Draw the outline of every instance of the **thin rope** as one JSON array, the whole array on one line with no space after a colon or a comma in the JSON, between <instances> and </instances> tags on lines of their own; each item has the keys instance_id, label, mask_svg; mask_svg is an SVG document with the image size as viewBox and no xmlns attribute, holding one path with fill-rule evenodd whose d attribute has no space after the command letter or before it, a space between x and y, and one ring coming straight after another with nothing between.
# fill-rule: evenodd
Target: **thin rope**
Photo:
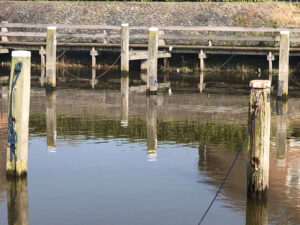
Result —
<instances>
[{"instance_id":1,"label":"thin rope","mask_svg":"<svg viewBox=\"0 0 300 225\"><path fill-rule=\"evenodd\" d=\"M257 117L257 114L254 114L254 116L250 125L248 129L248 131L244 139L243 143L235 157L232 164L231 165L220 186L213 199L206 210L201 219L199 223L197 224L200 225L202 223L207 214L217 197L219 193L224 185L230 174L236 162L239 155L244 147L245 144L254 124Z\"/></svg>"},{"instance_id":2,"label":"thin rope","mask_svg":"<svg viewBox=\"0 0 300 225\"><path fill-rule=\"evenodd\" d=\"M65 50L55 59L57 60L62 56L65 54Z\"/></svg>"},{"instance_id":3,"label":"thin rope","mask_svg":"<svg viewBox=\"0 0 300 225\"><path fill-rule=\"evenodd\" d=\"M105 74L111 70L111 69L117 62L121 56L121 53L116 60L114 62L106 71L101 74L97 76L96 75L96 79L101 77L105 75Z\"/></svg>"},{"instance_id":4,"label":"thin rope","mask_svg":"<svg viewBox=\"0 0 300 225\"><path fill-rule=\"evenodd\" d=\"M15 64L15 66L14 73L12 79L12 83L10 97L10 104L9 121L8 140L8 141L10 144L10 162L12 162L14 156L16 161L16 154L15 156L17 138L17 134L14 128L15 117L14 119L13 116L13 111L14 93L16 84L21 72L23 65L24 64L20 61Z\"/></svg>"}]
</instances>

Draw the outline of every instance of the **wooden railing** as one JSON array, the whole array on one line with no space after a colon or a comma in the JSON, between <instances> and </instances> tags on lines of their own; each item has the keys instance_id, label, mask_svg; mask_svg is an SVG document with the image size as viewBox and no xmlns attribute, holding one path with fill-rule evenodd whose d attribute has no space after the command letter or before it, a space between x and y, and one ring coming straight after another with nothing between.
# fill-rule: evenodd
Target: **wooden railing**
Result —
<instances>
[{"instance_id":1,"label":"wooden railing","mask_svg":"<svg viewBox=\"0 0 300 225\"><path fill-rule=\"evenodd\" d=\"M279 32L283 30L287 30L291 32L290 41L294 46L298 46L300 39L300 28L280 28L260 27L256 28L250 27L206 26L192 26L188 27L182 26L157 26L159 29L159 39L161 40L160 45L170 44L203 45L208 45L208 43L213 43L213 45L246 46L277 46L279 39ZM97 41L97 42L106 44L111 43L119 43L121 26L101 25L80 25L58 24L34 24L8 23L2 22L0 24L1 30L0 34L2 41L25 41L30 42L45 41L46 35L46 28L49 26L55 26L57 29L57 35L58 41L72 43L93 42ZM147 43L148 35L148 27L144 26L130 26L130 43Z\"/></svg>"}]
</instances>

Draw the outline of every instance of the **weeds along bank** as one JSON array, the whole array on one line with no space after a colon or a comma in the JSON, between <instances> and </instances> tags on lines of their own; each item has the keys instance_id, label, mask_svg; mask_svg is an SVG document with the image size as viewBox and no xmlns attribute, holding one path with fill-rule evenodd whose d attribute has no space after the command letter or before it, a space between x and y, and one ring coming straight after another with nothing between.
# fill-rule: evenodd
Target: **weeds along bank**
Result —
<instances>
[{"instance_id":1,"label":"weeds along bank","mask_svg":"<svg viewBox=\"0 0 300 225\"><path fill-rule=\"evenodd\" d=\"M269 2L265 3L221 3L177 2L167 3L161 2L157 3L151 2L142 3L134 2L30 2L2 1L0 4L0 20L4 20L9 22L36 23L52 23L75 24L96 24L119 25L125 22L131 25L142 25L146 26L157 25L173 25L194 26L203 25L250 26L270 26L274 27L281 26L296 26L300 24L300 18L292 12L298 8L294 5L286 3Z\"/></svg>"}]
</instances>

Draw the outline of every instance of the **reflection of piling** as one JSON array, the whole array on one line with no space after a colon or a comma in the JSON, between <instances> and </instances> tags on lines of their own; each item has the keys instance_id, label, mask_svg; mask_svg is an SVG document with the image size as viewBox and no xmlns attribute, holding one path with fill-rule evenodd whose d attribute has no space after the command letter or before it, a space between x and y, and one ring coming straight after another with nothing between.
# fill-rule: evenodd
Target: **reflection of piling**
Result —
<instances>
[{"instance_id":1,"label":"reflection of piling","mask_svg":"<svg viewBox=\"0 0 300 225\"><path fill-rule=\"evenodd\" d=\"M268 223L268 206L267 199L265 198L263 199L249 199L247 200L246 213L246 225L267 225Z\"/></svg>"},{"instance_id":2,"label":"reflection of piling","mask_svg":"<svg viewBox=\"0 0 300 225\"><path fill-rule=\"evenodd\" d=\"M27 51L13 51L12 54L11 73L10 77L9 106L9 145L7 153L7 158L6 169L8 175L14 175L21 176L27 174L28 142L29 111L30 105L30 88L31 66L31 53Z\"/></svg>"},{"instance_id":3,"label":"reflection of piling","mask_svg":"<svg viewBox=\"0 0 300 225\"><path fill-rule=\"evenodd\" d=\"M56 38L56 27L47 27L47 35L46 54L46 73L47 85L50 87L56 87L56 47L57 43Z\"/></svg>"},{"instance_id":4,"label":"reflection of piling","mask_svg":"<svg viewBox=\"0 0 300 225\"><path fill-rule=\"evenodd\" d=\"M288 92L288 86L289 66L289 44L290 46L289 39L289 31L281 31L280 34L280 46L279 65L279 69L278 86L277 95L278 97L287 98Z\"/></svg>"},{"instance_id":5,"label":"reflection of piling","mask_svg":"<svg viewBox=\"0 0 300 225\"><path fill-rule=\"evenodd\" d=\"M199 87L200 93L202 93L204 88L204 82L203 84L204 78L204 73L202 70L200 73L200 78Z\"/></svg>"},{"instance_id":6,"label":"reflection of piling","mask_svg":"<svg viewBox=\"0 0 300 225\"><path fill-rule=\"evenodd\" d=\"M148 60L147 79L147 92L150 93L156 93L158 88L157 71L157 64L158 44L158 29L156 28L149 28L149 32L148 49Z\"/></svg>"},{"instance_id":7,"label":"reflection of piling","mask_svg":"<svg viewBox=\"0 0 300 225\"><path fill-rule=\"evenodd\" d=\"M147 141L148 157L148 161L156 161L157 153L157 95L149 95L151 96L147 96Z\"/></svg>"},{"instance_id":8,"label":"reflection of piling","mask_svg":"<svg viewBox=\"0 0 300 225\"><path fill-rule=\"evenodd\" d=\"M129 25L127 24L122 24L121 27L121 73L125 75L129 72Z\"/></svg>"},{"instance_id":9,"label":"reflection of piling","mask_svg":"<svg viewBox=\"0 0 300 225\"><path fill-rule=\"evenodd\" d=\"M8 225L27 225L29 224L28 215L28 197L27 182L27 178L17 178L13 177L15 178L8 178L6 182L7 190L7 203L8 221Z\"/></svg>"},{"instance_id":10,"label":"reflection of piling","mask_svg":"<svg viewBox=\"0 0 300 225\"><path fill-rule=\"evenodd\" d=\"M56 149L56 138L57 134L56 129L56 91L52 90L46 90L46 125L47 137L47 141L48 151L55 151Z\"/></svg>"},{"instance_id":11,"label":"reflection of piling","mask_svg":"<svg viewBox=\"0 0 300 225\"><path fill-rule=\"evenodd\" d=\"M96 83L97 85L96 72L96 68L92 68L92 76L91 85L94 90Z\"/></svg>"},{"instance_id":12,"label":"reflection of piling","mask_svg":"<svg viewBox=\"0 0 300 225\"><path fill-rule=\"evenodd\" d=\"M129 77L128 75L126 76L121 76L121 126L128 126L128 120L129 102Z\"/></svg>"},{"instance_id":13,"label":"reflection of piling","mask_svg":"<svg viewBox=\"0 0 300 225\"><path fill-rule=\"evenodd\" d=\"M277 100L276 102L277 120L277 130L276 139L277 159L280 160L285 160L286 150L287 152L287 142L286 138L287 134L287 114L288 106L286 101Z\"/></svg>"},{"instance_id":14,"label":"reflection of piling","mask_svg":"<svg viewBox=\"0 0 300 225\"><path fill-rule=\"evenodd\" d=\"M264 196L268 187L269 173L269 168L270 124L270 90L271 82L268 80L254 80L250 82L251 91L250 93L249 116L249 123L253 124L251 123L256 116L250 135L249 154L249 159L247 165L247 175L248 197L251 198L260 198Z\"/></svg>"}]
</instances>

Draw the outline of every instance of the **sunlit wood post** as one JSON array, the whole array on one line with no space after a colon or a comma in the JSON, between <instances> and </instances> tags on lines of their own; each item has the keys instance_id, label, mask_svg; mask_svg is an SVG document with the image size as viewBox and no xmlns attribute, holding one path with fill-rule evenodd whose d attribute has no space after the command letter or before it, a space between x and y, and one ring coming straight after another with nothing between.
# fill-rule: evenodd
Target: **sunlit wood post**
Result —
<instances>
[{"instance_id":1,"label":"sunlit wood post","mask_svg":"<svg viewBox=\"0 0 300 225\"><path fill-rule=\"evenodd\" d=\"M275 59L274 55L272 55L272 52L269 52L268 56L267 54L267 59L269 63L269 72L268 70L269 74L269 81L270 79L271 77L272 79L272 72L273 74L272 67L272 61L276 60Z\"/></svg>"},{"instance_id":2,"label":"sunlit wood post","mask_svg":"<svg viewBox=\"0 0 300 225\"><path fill-rule=\"evenodd\" d=\"M10 177L6 180L7 196L7 204L8 224L11 225L29 225L28 208L28 194L27 181L27 177L20 178L16 177Z\"/></svg>"},{"instance_id":3,"label":"sunlit wood post","mask_svg":"<svg viewBox=\"0 0 300 225\"><path fill-rule=\"evenodd\" d=\"M30 106L30 89L31 67L31 52L27 51L13 51L12 54L11 70L10 79L9 104L9 115L12 115L12 120L10 125L10 118L9 121L9 126L13 126L16 133L15 153L11 149L11 143L8 143L7 158L6 169L8 175L13 175L22 176L27 174L28 143L29 110ZM22 66L20 74L17 80L16 80L15 67L18 62L22 62ZM15 79L16 81L14 88L12 89L14 81Z\"/></svg>"},{"instance_id":4,"label":"sunlit wood post","mask_svg":"<svg viewBox=\"0 0 300 225\"><path fill-rule=\"evenodd\" d=\"M1 40L3 41L1 42L8 42L8 40L7 36L2 36ZM9 31L8 30L7 27L2 27L1 30L1 32L5 33ZM9 24L7 23L9 22L5 21L0 22L3 24L1 25L4 25Z\"/></svg>"},{"instance_id":5,"label":"sunlit wood post","mask_svg":"<svg viewBox=\"0 0 300 225\"><path fill-rule=\"evenodd\" d=\"M96 56L98 56L98 51L96 51L94 47L93 47L90 52L90 54L92 57L92 68L95 68L96 66Z\"/></svg>"},{"instance_id":6,"label":"sunlit wood post","mask_svg":"<svg viewBox=\"0 0 300 225\"><path fill-rule=\"evenodd\" d=\"M46 78L47 84L48 86L53 88L56 87L56 47L57 43L56 38L56 27L55 27L49 26L51 27L47 27L47 34L46 53Z\"/></svg>"},{"instance_id":7,"label":"sunlit wood post","mask_svg":"<svg viewBox=\"0 0 300 225\"><path fill-rule=\"evenodd\" d=\"M268 80L252 80L250 83L251 90L250 92L249 115L249 124L254 124L250 133L249 152L249 157L247 165L247 178L248 194L248 198L262 198L265 194L269 184L269 160L270 138L270 90L271 82ZM256 116L254 123L252 122L255 116Z\"/></svg>"},{"instance_id":8,"label":"sunlit wood post","mask_svg":"<svg viewBox=\"0 0 300 225\"><path fill-rule=\"evenodd\" d=\"M45 67L46 63L45 65L45 59L46 51L42 45L39 51L39 53L41 57L41 67Z\"/></svg>"},{"instance_id":9,"label":"sunlit wood post","mask_svg":"<svg viewBox=\"0 0 300 225\"><path fill-rule=\"evenodd\" d=\"M126 127L128 126L128 121L129 103L129 75L125 75L121 76L121 126Z\"/></svg>"},{"instance_id":10,"label":"sunlit wood post","mask_svg":"<svg viewBox=\"0 0 300 225\"><path fill-rule=\"evenodd\" d=\"M148 60L147 79L147 92L151 94L153 93L154 94L156 93L158 88L157 71L157 65L158 45L158 28L152 28L154 27L150 28L149 29L148 51Z\"/></svg>"},{"instance_id":11,"label":"sunlit wood post","mask_svg":"<svg viewBox=\"0 0 300 225\"><path fill-rule=\"evenodd\" d=\"M200 60L200 72L204 71L204 59L206 59L206 54L202 51L204 50L201 50L198 56Z\"/></svg>"},{"instance_id":12,"label":"sunlit wood post","mask_svg":"<svg viewBox=\"0 0 300 225\"><path fill-rule=\"evenodd\" d=\"M289 69L289 49L290 45L289 36L289 31L281 31L280 34L280 44L279 63L279 71L278 86L277 95L278 97L282 97L283 99L287 98L288 93L288 89Z\"/></svg>"},{"instance_id":13,"label":"sunlit wood post","mask_svg":"<svg viewBox=\"0 0 300 225\"><path fill-rule=\"evenodd\" d=\"M55 152L56 150L56 138L57 134L56 119L56 91L54 90L50 90L46 89L46 123L47 139L47 143L48 151L51 152Z\"/></svg>"},{"instance_id":14,"label":"sunlit wood post","mask_svg":"<svg viewBox=\"0 0 300 225\"><path fill-rule=\"evenodd\" d=\"M156 161L157 155L157 95L147 95L147 147L148 161Z\"/></svg>"},{"instance_id":15,"label":"sunlit wood post","mask_svg":"<svg viewBox=\"0 0 300 225\"><path fill-rule=\"evenodd\" d=\"M121 25L121 73L124 75L128 74L129 70L129 25L125 23Z\"/></svg>"},{"instance_id":16,"label":"sunlit wood post","mask_svg":"<svg viewBox=\"0 0 300 225\"><path fill-rule=\"evenodd\" d=\"M105 30L103 30L103 34L104 36L103 40L103 44L108 44L107 31Z\"/></svg>"}]
</instances>

